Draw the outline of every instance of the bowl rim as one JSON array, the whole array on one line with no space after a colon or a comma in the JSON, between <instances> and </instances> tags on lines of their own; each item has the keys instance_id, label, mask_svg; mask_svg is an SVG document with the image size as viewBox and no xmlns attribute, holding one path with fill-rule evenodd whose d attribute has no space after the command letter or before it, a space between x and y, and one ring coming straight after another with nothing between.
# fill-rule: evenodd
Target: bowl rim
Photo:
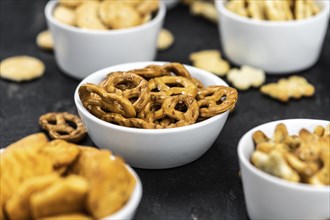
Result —
<instances>
[{"instance_id":1,"label":"bowl rim","mask_svg":"<svg viewBox=\"0 0 330 220\"><path fill-rule=\"evenodd\" d=\"M232 19L246 24L249 25L261 26L266 27L290 27L294 26L301 25L312 22L321 18L321 17L328 16L329 18L330 8L330 2L328 1L317 1L318 4L322 6L321 11L317 14L311 17L299 20L285 21L277 21L259 20L248 18L237 14L232 12L225 7L225 4L229 1L225 0L221 0L223 1L216 0L215 3L219 18L220 18L220 14L226 15L226 16L231 18ZM219 23L221 26L221 21Z\"/></svg>"},{"instance_id":2,"label":"bowl rim","mask_svg":"<svg viewBox=\"0 0 330 220\"><path fill-rule=\"evenodd\" d=\"M46 5L44 9L44 13L47 20L59 28L69 31L82 34L99 35L114 35L130 33L131 32L142 31L160 22L164 19L166 12L166 7L164 2L163 1L159 1L159 8L155 17L154 17L149 21L140 25L132 27L120 29L98 30L89 29L83 28L78 27L65 24L55 19L52 13L55 7L58 3L58 0L49 0Z\"/></svg>"},{"instance_id":3,"label":"bowl rim","mask_svg":"<svg viewBox=\"0 0 330 220\"><path fill-rule=\"evenodd\" d=\"M126 217L128 215L135 212L141 200L143 191L142 184L141 180L138 175L132 167L125 163L125 165L127 169L133 176L136 181L136 183L133 191L128 201L118 210L110 215L106 216L100 219L114 219L112 220L118 219L122 219ZM7 148L2 148L1 150L0 148L0 156L6 149ZM113 156L112 154L109 159Z\"/></svg>"},{"instance_id":4,"label":"bowl rim","mask_svg":"<svg viewBox=\"0 0 330 220\"><path fill-rule=\"evenodd\" d=\"M86 117L96 123L109 128L121 131L134 133L141 134L165 134L186 131L199 128L215 122L223 118L227 117L227 114L229 114L229 110L218 115L212 117L200 122L190 125L179 127L174 128L158 129L145 129L128 127L112 124L108 122L102 120L93 115L89 112L83 106L81 102L78 94L78 90L81 85L90 81L90 78L99 77L107 75L111 70L116 68L128 66L132 66L132 68L137 65L144 65L146 66L151 64L162 65L170 62L166 61L149 61L147 62L134 62L121 64L108 67L102 69L91 74L83 79L78 85L74 93L74 98L75 104L79 112L80 112ZM225 81L218 77L213 74L201 69L188 65L183 64L186 68L206 75L218 83L215 85L220 85L229 86Z\"/></svg>"},{"instance_id":5,"label":"bowl rim","mask_svg":"<svg viewBox=\"0 0 330 220\"><path fill-rule=\"evenodd\" d=\"M260 178L275 185L278 185L289 189L307 191L311 192L328 193L330 192L330 186L313 186L308 184L291 182L272 175L265 172L253 166L249 159L245 156L243 150L247 139L252 139L252 134L257 130L262 130L262 128L266 126L270 126L275 127L279 123L283 123L287 125L286 123L294 122L296 121L305 122L305 124L313 123L317 123L321 124L330 123L330 121L319 119L297 118L287 119L272 121L259 125L251 129L244 134L240 139L238 143L237 151L240 162L251 172L259 178Z\"/></svg>"}]
</instances>

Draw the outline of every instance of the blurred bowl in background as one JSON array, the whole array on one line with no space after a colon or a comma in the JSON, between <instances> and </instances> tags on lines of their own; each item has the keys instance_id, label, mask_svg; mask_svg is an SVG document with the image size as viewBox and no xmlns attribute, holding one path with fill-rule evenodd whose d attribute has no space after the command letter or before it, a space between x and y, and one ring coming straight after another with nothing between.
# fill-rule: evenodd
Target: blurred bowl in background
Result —
<instances>
[{"instance_id":1,"label":"blurred bowl in background","mask_svg":"<svg viewBox=\"0 0 330 220\"><path fill-rule=\"evenodd\" d=\"M225 6L228 1L216 1L216 6L219 16L218 28L220 33L222 47L226 56L236 65L249 65L263 69L270 74L285 74L303 70L310 67L317 62L321 51L329 20L330 5L330 1L316 1L322 10L316 15L307 19L292 21L273 21L255 20L238 15L228 10Z\"/></svg>"},{"instance_id":2,"label":"blurred bowl in background","mask_svg":"<svg viewBox=\"0 0 330 220\"><path fill-rule=\"evenodd\" d=\"M138 26L124 29L110 30L89 30L64 24L56 20L53 15L54 8L58 5L58 1L49 1L45 8L45 16L54 41L55 58L58 65L66 74L78 79L82 79L92 73L107 66L130 62L154 60L157 50L157 46L158 34L162 26L166 12L166 5L161 1L157 14L148 22Z\"/></svg>"}]
</instances>

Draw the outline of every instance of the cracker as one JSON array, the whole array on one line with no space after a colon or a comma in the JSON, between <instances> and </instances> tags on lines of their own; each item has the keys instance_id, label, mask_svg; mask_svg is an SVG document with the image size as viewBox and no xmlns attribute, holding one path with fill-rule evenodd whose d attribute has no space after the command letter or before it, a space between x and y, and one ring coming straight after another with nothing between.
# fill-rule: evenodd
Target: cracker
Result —
<instances>
[{"instance_id":1,"label":"cracker","mask_svg":"<svg viewBox=\"0 0 330 220\"><path fill-rule=\"evenodd\" d=\"M304 78L300 76L291 76L290 78L286 79L281 79L276 83L272 83L262 86L260 89L261 92L273 98L283 102L288 102L290 98L301 99L299 98L305 97L309 97L314 95L315 89L313 85L309 84L307 80Z\"/></svg>"},{"instance_id":2,"label":"cracker","mask_svg":"<svg viewBox=\"0 0 330 220\"><path fill-rule=\"evenodd\" d=\"M128 4L123 4L119 2L120 3L110 0L104 0L100 5L99 12L99 16L104 24L108 27L112 29L119 29L131 27L136 26L142 23L143 19L139 13L132 6Z\"/></svg>"},{"instance_id":3,"label":"cracker","mask_svg":"<svg viewBox=\"0 0 330 220\"><path fill-rule=\"evenodd\" d=\"M53 14L54 18L58 20L60 22L69 25L74 26L76 23L76 16L74 10L66 7L64 6L58 5L54 10Z\"/></svg>"},{"instance_id":4,"label":"cracker","mask_svg":"<svg viewBox=\"0 0 330 220\"><path fill-rule=\"evenodd\" d=\"M190 9L191 14L198 16L200 16L212 22L216 23L218 22L218 18L217 11L214 5L215 4L213 4L209 2L197 1L195 1L191 4Z\"/></svg>"},{"instance_id":5,"label":"cracker","mask_svg":"<svg viewBox=\"0 0 330 220\"><path fill-rule=\"evenodd\" d=\"M159 0L139 0L139 4L136 7L137 12L143 15L144 14L149 14L155 11L159 8Z\"/></svg>"},{"instance_id":6,"label":"cracker","mask_svg":"<svg viewBox=\"0 0 330 220\"><path fill-rule=\"evenodd\" d=\"M174 42L174 37L172 33L168 30L164 28L163 27L159 33L157 47L159 50L163 50L167 49L172 46L172 45Z\"/></svg>"},{"instance_id":7,"label":"cracker","mask_svg":"<svg viewBox=\"0 0 330 220\"><path fill-rule=\"evenodd\" d=\"M103 24L99 18L98 12L99 6L100 8L100 3L96 1L87 1L78 6L75 12L76 16L76 23L78 27L83 28L97 30L107 30L108 28Z\"/></svg>"},{"instance_id":8,"label":"cracker","mask_svg":"<svg viewBox=\"0 0 330 220\"><path fill-rule=\"evenodd\" d=\"M49 30L47 30L40 32L37 36L36 41L37 45L42 49L51 50L53 50L53 39Z\"/></svg>"},{"instance_id":9,"label":"cracker","mask_svg":"<svg viewBox=\"0 0 330 220\"><path fill-rule=\"evenodd\" d=\"M242 66L241 69L233 69L229 71L227 75L227 79L232 83L235 88L242 90L246 90L250 88L250 87L254 87L256 88L262 85L265 81L265 74L263 70L255 68L248 66Z\"/></svg>"},{"instance_id":10,"label":"cracker","mask_svg":"<svg viewBox=\"0 0 330 220\"><path fill-rule=\"evenodd\" d=\"M230 67L227 61L223 60L219 51L217 50L204 50L202 51L201 51L190 54L190 59L193 63L193 65L197 67L213 73L217 75L222 76L226 75L230 68Z\"/></svg>"},{"instance_id":11,"label":"cracker","mask_svg":"<svg viewBox=\"0 0 330 220\"><path fill-rule=\"evenodd\" d=\"M44 66L43 62L36 58L28 56L14 56L1 61L0 66L0 77L10 80L18 82L22 81L26 81L41 77L44 73L45 69L45 64Z\"/></svg>"},{"instance_id":12,"label":"cracker","mask_svg":"<svg viewBox=\"0 0 330 220\"><path fill-rule=\"evenodd\" d=\"M75 8L83 2L83 0L59 0L59 4L66 7Z\"/></svg>"},{"instance_id":13,"label":"cracker","mask_svg":"<svg viewBox=\"0 0 330 220\"><path fill-rule=\"evenodd\" d=\"M245 7L245 3L244 0L233 0L231 1L230 1L226 4L226 8L230 11L239 15L246 17L248 17L248 13Z\"/></svg>"},{"instance_id":14,"label":"cracker","mask_svg":"<svg viewBox=\"0 0 330 220\"><path fill-rule=\"evenodd\" d=\"M265 19L265 15L264 10L265 6L264 1L262 1L248 0L248 5L247 10L249 17L254 18L252 19L263 20Z\"/></svg>"}]
</instances>

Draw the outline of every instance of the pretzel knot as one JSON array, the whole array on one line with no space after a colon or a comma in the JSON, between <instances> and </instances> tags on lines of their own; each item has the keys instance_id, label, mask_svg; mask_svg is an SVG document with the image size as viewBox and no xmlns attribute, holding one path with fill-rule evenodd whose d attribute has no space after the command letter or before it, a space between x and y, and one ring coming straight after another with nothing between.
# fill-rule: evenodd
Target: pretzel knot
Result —
<instances>
[{"instance_id":1,"label":"pretzel knot","mask_svg":"<svg viewBox=\"0 0 330 220\"><path fill-rule=\"evenodd\" d=\"M86 129L83 124L79 117L70 113L66 112L51 112L53 113L49 113L42 115L39 119L39 123L40 125L43 129L48 131L51 138L56 139L60 139L72 142L78 142L84 138L86 134Z\"/></svg>"},{"instance_id":2,"label":"pretzel knot","mask_svg":"<svg viewBox=\"0 0 330 220\"><path fill-rule=\"evenodd\" d=\"M117 113L122 115L128 118L135 117L136 113L135 109L132 103L127 99L119 95L114 93L110 93L100 86L91 83L87 83L81 86L80 85L78 92L83 105L86 109L90 111L93 106L97 106L105 112ZM100 118L102 115L94 115Z\"/></svg>"},{"instance_id":3,"label":"pretzel knot","mask_svg":"<svg viewBox=\"0 0 330 220\"><path fill-rule=\"evenodd\" d=\"M193 124L196 120L198 116L198 106L197 102L193 97L186 95L178 95L174 96L170 96L163 99L152 99L140 113L139 113L138 117L146 120L146 121L155 125L155 128L170 128L183 126Z\"/></svg>"},{"instance_id":4,"label":"pretzel knot","mask_svg":"<svg viewBox=\"0 0 330 220\"><path fill-rule=\"evenodd\" d=\"M189 79L179 76L162 76L164 77L160 77L154 78L149 80L149 88L151 92L151 97L163 99L168 96L179 95L188 95L194 98L196 97L197 92L197 88L195 84Z\"/></svg>"},{"instance_id":5,"label":"pretzel knot","mask_svg":"<svg viewBox=\"0 0 330 220\"><path fill-rule=\"evenodd\" d=\"M128 72L136 74L143 77L143 78L147 79L164 76L169 76L170 74L170 72L169 72L161 66L157 65L149 65L144 68L131 70L129 71Z\"/></svg>"},{"instance_id":6,"label":"pretzel knot","mask_svg":"<svg viewBox=\"0 0 330 220\"><path fill-rule=\"evenodd\" d=\"M150 97L150 91L148 86L148 82L140 76L131 72L115 72L109 75L100 85L102 87L109 93L115 93L122 96L130 101L133 105L136 111L139 112L147 103Z\"/></svg>"},{"instance_id":7,"label":"pretzel knot","mask_svg":"<svg viewBox=\"0 0 330 220\"><path fill-rule=\"evenodd\" d=\"M206 88L199 91L196 98L198 102L199 108L199 113L200 117L204 118L208 118L224 112L228 110L232 110L235 106L236 103L238 99L238 94L236 89L230 87L222 86L210 86Z\"/></svg>"}]
</instances>

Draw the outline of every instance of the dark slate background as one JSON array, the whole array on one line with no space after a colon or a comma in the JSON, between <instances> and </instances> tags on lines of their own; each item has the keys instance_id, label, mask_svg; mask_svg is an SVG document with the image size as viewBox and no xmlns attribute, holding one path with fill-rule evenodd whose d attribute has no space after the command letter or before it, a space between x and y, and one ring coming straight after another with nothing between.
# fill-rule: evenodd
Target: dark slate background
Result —
<instances>
[{"instance_id":1,"label":"dark slate background","mask_svg":"<svg viewBox=\"0 0 330 220\"><path fill-rule=\"evenodd\" d=\"M239 93L239 102L235 111L229 117L223 130L210 150L198 160L182 167L164 170L149 170L135 169L141 178L143 185L143 197L136 214L136 219L247 219L247 216L241 182L236 151L238 141L245 132L257 125L274 120L296 118L330 119L330 110L329 93L330 77L329 68L330 52L329 48L330 38L328 30L320 59L313 67L302 72L295 73L303 76L316 87L316 93L314 97L291 101L285 105L263 95L255 89ZM76 113L73 97L74 91L79 82L63 74L56 65L53 54L39 49L35 43L35 37L41 31L47 28L43 12L46 1L36 0L0 0L0 7L0 59L22 54L34 56L45 62L47 70L42 78L33 81L22 83L16 83L0 79L0 148L5 147L12 142L32 133L41 131L37 120L41 114L54 111L67 111ZM180 5L167 12L164 26L173 32L175 36L175 44L169 50L158 53L156 60L163 61L175 61L190 64L188 57L191 52L207 49L221 49L217 26L201 18L191 16L187 7ZM277 81L279 76L267 76L267 83ZM91 139L87 138L81 144L88 145L93 145Z\"/></svg>"}]
</instances>

